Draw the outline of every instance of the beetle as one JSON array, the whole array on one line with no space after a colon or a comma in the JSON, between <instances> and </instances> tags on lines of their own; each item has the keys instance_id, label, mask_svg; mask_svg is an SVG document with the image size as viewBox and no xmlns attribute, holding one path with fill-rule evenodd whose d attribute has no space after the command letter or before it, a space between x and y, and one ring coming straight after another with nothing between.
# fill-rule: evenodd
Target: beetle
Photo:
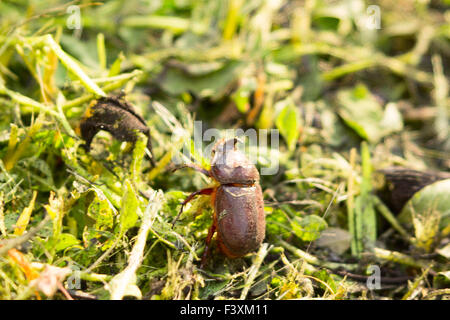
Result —
<instances>
[{"instance_id":1,"label":"beetle","mask_svg":"<svg viewBox=\"0 0 450 320\"><path fill-rule=\"evenodd\" d=\"M111 133L113 137L120 141L125 141L135 143L137 139L136 131L145 134L148 138L147 143L147 147L150 152L149 159L153 167L155 164L152 149L150 130L141 116L137 114L131 104L126 101L123 93L115 96L102 97L92 102L87 109L76 131L86 143L82 146L89 153L93 137L101 130Z\"/></svg>"},{"instance_id":2,"label":"beetle","mask_svg":"<svg viewBox=\"0 0 450 320\"><path fill-rule=\"evenodd\" d=\"M195 164L186 164L177 169L184 167L189 167L201 172L216 181L216 185L192 193L182 202L180 212L175 219L173 225L181 214L185 205L197 195L211 195L211 204L214 209L213 221L206 238L206 245L201 264L203 268L209 253L211 240L217 231L217 241L219 250L230 258L238 258L258 249L265 237L265 221L264 204L261 186L259 185L260 175L256 168L241 151L236 148L236 143L241 141L237 138L227 139L222 139L217 142L212 149L211 169L207 170Z\"/></svg>"}]
</instances>

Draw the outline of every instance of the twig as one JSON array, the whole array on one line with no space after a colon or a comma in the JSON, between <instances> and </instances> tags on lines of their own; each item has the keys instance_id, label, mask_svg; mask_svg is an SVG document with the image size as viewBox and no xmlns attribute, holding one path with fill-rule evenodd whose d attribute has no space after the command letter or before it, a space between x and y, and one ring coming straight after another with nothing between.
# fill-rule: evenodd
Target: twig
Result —
<instances>
[{"instance_id":1,"label":"twig","mask_svg":"<svg viewBox=\"0 0 450 320\"><path fill-rule=\"evenodd\" d=\"M264 243L259 250L249 271L247 279L240 297L241 300L245 300L247 296L249 290L255 279L259 269L265 257L271 248L273 246L270 246L270 248L268 243Z\"/></svg>"},{"instance_id":2,"label":"twig","mask_svg":"<svg viewBox=\"0 0 450 320\"><path fill-rule=\"evenodd\" d=\"M32 238L38 231L44 227L46 223L50 220L50 216L48 214L36 227L32 228L25 234L21 236L11 239L0 241L0 256L4 254L10 250L11 249L16 247Z\"/></svg>"},{"instance_id":3,"label":"twig","mask_svg":"<svg viewBox=\"0 0 450 320\"><path fill-rule=\"evenodd\" d=\"M313 265L317 265L331 269L336 269L343 268L347 270L354 270L357 268L357 264L347 264L331 262L323 261L312 255L302 250L291 245L283 240L279 240L278 244L285 248L298 257Z\"/></svg>"},{"instance_id":4,"label":"twig","mask_svg":"<svg viewBox=\"0 0 450 320\"><path fill-rule=\"evenodd\" d=\"M411 286L407 293L403 296L402 300L410 300L412 295L422 280L423 280L430 270L432 266L429 266L414 282Z\"/></svg>"},{"instance_id":5,"label":"twig","mask_svg":"<svg viewBox=\"0 0 450 320\"><path fill-rule=\"evenodd\" d=\"M412 238L411 237L407 232L399 223L387 206L385 206L377 196L373 196L373 199L375 206L378 210L383 216L391 225L394 229L398 231L402 236L410 242L412 242Z\"/></svg>"},{"instance_id":6,"label":"twig","mask_svg":"<svg viewBox=\"0 0 450 320\"><path fill-rule=\"evenodd\" d=\"M114 77L117 81L108 84L100 88L106 93L122 87L124 83L128 82L129 80L142 74L142 71L138 70L134 70L134 71L129 73ZM80 97L69 101L62 105L62 110L66 111L76 106L81 105L95 98L95 94L91 93L88 93ZM109 80L113 80L113 77L110 77ZM95 78L93 81L95 82ZM104 81L99 81L102 82Z\"/></svg>"},{"instance_id":7,"label":"twig","mask_svg":"<svg viewBox=\"0 0 450 320\"><path fill-rule=\"evenodd\" d=\"M63 294L66 298L68 300L74 300L70 294L59 281L57 284L58 289L59 289Z\"/></svg>"},{"instance_id":8,"label":"twig","mask_svg":"<svg viewBox=\"0 0 450 320\"><path fill-rule=\"evenodd\" d=\"M413 280L414 278L415 277L407 276L400 276L398 277L380 277L380 282L388 284L395 284L407 282L409 280ZM342 276L348 276L346 277L352 278L358 281L366 282L367 280L370 276L363 275L351 273L343 270L336 270L332 272L334 272Z\"/></svg>"},{"instance_id":9,"label":"twig","mask_svg":"<svg viewBox=\"0 0 450 320\"><path fill-rule=\"evenodd\" d=\"M439 295L450 295L450 288L446 288L444 289L440 289L434 290L428 293L425 297L427 299L429 299Z\"/></svg>"},{"instance_id":10,"label":"twig","mask_svg":"<svg viewBox=\"0 0 450 320\"><path fill-rule=\"evenodd\" d=\"M104 259L108 257L110 253L114 250L117 244L120 239L116 239L111 246L111 247L106 250L91 266L87 269L84 271L88 273L95 269Z\"/></svg>"},{"instance_id":11,"label":"twig","mask_svg":"<svg viewBox=\"0 0 450 320\"><path fill-rule=\"evenodd\" d=\"M131 252L128 262L128 266L111 280L109 284L111 293L111 300L119 300L123 298L130 286L135 285L136 272L142 261L147 237L154 220L155 215L160 209L162 205L162 197L163 195L161 191L154 191L150 198L148 206L143 215L141 224L136 241Z\"/></svg>"},{"instance_id":12,"label":"twig","mask_svg":"<svg viewBox=\"0 0 450 320\"><path fill-rule=\"evenodd\" d=\"M55 41L51 35L44 36L44 43L49 46L65 67L79 78L79 79L89 91L99 96L106 96L105 92L94 82L87 76L75 60L62 50L59 44L55 42Z\"/></svg>"},{"instance_id":13,"label":"twig","mask_svg":"<svg viewBox=\"0 0 450 320\"><path fill-rule=\"evenodd\" d=\"M423 268L427 269L429 266L423 261L415 259L409 256L399 252L386 250L387 249L377 248L375 246L374 251L375 257L379 258L380 259L387 260L392 262L397 263L416 268ZM435 275L436 273L435 271L431 270L430 269L430 274Z\"/></svg>"},{"instance_id":14,"label":"twig","mask_svg":"<svg viewBox=\"0 0 450 320\"><path fill-rule=\"evenodd\" d=\"M70 294L71 297L84 300L98 300L98 298L94 295L83 292L79 290L70 290L70 289L66 291Z\"/></svg>"}]
</instances>

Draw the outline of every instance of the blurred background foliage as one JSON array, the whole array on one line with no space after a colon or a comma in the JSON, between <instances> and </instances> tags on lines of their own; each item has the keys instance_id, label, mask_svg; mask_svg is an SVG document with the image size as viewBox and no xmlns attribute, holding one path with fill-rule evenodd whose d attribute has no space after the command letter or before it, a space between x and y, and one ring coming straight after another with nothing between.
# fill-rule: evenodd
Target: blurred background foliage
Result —
<instances>
[{"instance_id":1,"label":"blurred background foliage","mask_svg":"<svg viewBox=\"0 0 450 320\"><path fill-rule=\"evenodd\" d=\"M197 0L23 1L0 1L0 237L0 299L83 298L114 299L127 296L148 299L240 299L347 298L436 299L449 294L450 271L449 220L450 117L449 96L450 18L449 1L411 0L365 2L361 0L324 1L244 0L213 1ZM191 170L172 171L171 158L187 146L191 151L191 160L207 167L210 156L191 146L194 120L200 120L204 129L278 129L281 137L278 150L259 148L257 167L263 168L276 158L280 169L275 175L262 176L267 221L266 244L256 253L241 259L227 260L215 249L204 271L197 267L213 212L206 196L193 201L173 230L171 224L188 192L203 188L209 181ZM152 169L144 157L145 136L132 149L104 132L95 137L92 153L85 153L75 130L89 103L98 96L117 93L122 90L150 127L157 167ZM396 199L385 195L383 176L379 170L396 166L437 173L438 181L417 192L403 208L396 208ZM374 291L367 288L373 264L379 267L384 280ZM46 276L56 280L54 286L45 285Z\"/></svg>"}]
</instances>

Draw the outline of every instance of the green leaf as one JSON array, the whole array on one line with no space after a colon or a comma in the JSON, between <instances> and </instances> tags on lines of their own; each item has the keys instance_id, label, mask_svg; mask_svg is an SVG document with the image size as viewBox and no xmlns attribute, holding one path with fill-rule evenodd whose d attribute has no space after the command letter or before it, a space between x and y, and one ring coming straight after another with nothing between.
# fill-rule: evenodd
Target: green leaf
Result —
<instances>
[{"instance_id":1,"label":"green leaf","mask_svg":"<svg viewBox=\"0 0 450 320\"><path fill-rule=\"evenodd\" d=\"M176 68L170 68L166 71L165 75L160 84L163 89L170 94L175 95L179 95L186 92L191 92L200 97L205 97L220 98L225 93L226 89L231 82L237 78L238 73L244 65L244 63L239 61L231 61L222 68L216 71L210 73L197 76L196 75L188 74L183 70Z\"/></svg>"},{"instance_id":2,"label":"green leaf","mask_svg":"<svg viewBox=\"0 0 450 320\"><path fill-rule=\"evenodd\" d=\"M136 225L139 217L136 211L140 210L138 203L138 199L134 189L127 178L124 183L124 190L122 200L121 210L120 217L120 234L124 234L128 229Z\"/></svg>"},{"instance_id":3,"label":"green leaf","mask_svg":"<svg viewBox=\"0 0 450 320\"><path fill-rule=\"evenodd\" d=\"M402 118L395 104L391 103L387 104L384 111L382 107L376 99L364 85L357 85L354 89L342 90L337 94L338 109L338 113L348 126L354 130L360 137L373 143L377 142L386 135L399 131L403 128Z\"/></svg>"},{"instance_id":4,"label":"green leaf","mask_svg":"<svg viewBox=\"0 0 450 320\"><path fill-rule=\"evenodd\" d=\"M131 178L133 182L134 185L139 185L142 161L144 157L147 144L147 136L146 136L142 133L138 133L138 138L136 142L135 143L132 155L131 172Z\"/></svg>"},{"instance_id":5,"label":"green leaf","mask_svg":"<svg viewBox=\"0 0 450 320\"><path fill-rule=\"evenodd\" d=\"M291 224L292 230L297 237L304 241L313 241L319 238L322 231L326 229L328 225L324 219L316 215L308 215L302 218L296 217L292 220Z\"/></svg>"},{"instance_id":6,"label":"green leaf","mask_svg":"<svg viewBox=\"0 0 450 320\"><path fill-rule=\"evenodd\" d=\"M275 209L272 213L268 214L266 220L266 231L268 236L278 237L280 236L287 237L291 235L290 230L291 232L290 224L285 212L279 209Z\"/></svg>"},{"instance_id":7,"label":"green leaf","mask_svg":"<svg viewBox=\"0 0 450 320\"><path fill-rule=\"evenodd\" d=\"M439 233L448 227L450 223L450 179L446 179L434 183L427 186L415 193L413 197L407 202L399 216L399 222L409 225L413 225L417 242L416 245L427 250L431 249Z\"/></svg>"},{"instance_id":8,"label":"green leaf","mask_svg":"<svg viewBox=\"0 0 450 320\"><path fill-rule=\"evenodd\" d=\"M114 212L111 207L109 203L105 197L103 199L99 197L99 194L95 193L95 198L90 204L87 211L87 215L95 220L95 229L100 230L105 230L113 227L114 219Z\"/></svg>"},{"instance_id":9,"label":"green leaf","mask_svg":"<svg viewBox=\"0 0 450 320\"><path fill-rule=\"evenodd\" d=\"M372 250L375 244L376 238L376 215L372 193L372 168L369 149L367 143L363 142L361 145L362 173L361 191L359 196L355 198L353 215L349 215L349 224L353 224L349 229L352 233L352 254L359 257L362 252Z\"/></svg>"},{"instance_id":10,"label":"green leaf","mask_svg":"<svg viewBox=\"0 0 450 320\"><path fill-rule=\"evenodd\" d=\"M362 252L373 249L376 238L375 227L376 219L376 213L374 209L374 204L372 196L369 194L363 194L355 198L354 211L355 209L355 234L353 234L354 241L356 242L352 249L352 254L359 257Z\"/></svg>"},{"instance_id":11,"label":"green leaf","mask_svg":"<svg viewBox=\"0 0 450 320\"><path fill-rule=\"evenodd\" d=\"M51 243L52 241L48 243L52 245L48 248L54 248L54 250L59 251L64 250L70 247L80 244L80 242L74 235L67 233L61 233L58 237L56 243Z\"/></svg>"},{"instance_id":12,"label":"green leaf","mask_svg":"<svg viewBox=\"0 0 450 320\"><path fill-rule=\"evenodd\" d=\"M287 144L290 151L294 150L297 141L299 136L300 124L300 117L298 109L295 105L290 99L286 99L277 103L275 106L276 109L281 109L278 114L276 121L276 126L285 140Z\"/></svg>"},{"instance_id":13,"label":"green leaf","mask_svg":"<svg viewBox=\"0 0 450 320\"><path fill-rule=\"evenodd\" d=\"M125 60L125 57L121 51L118 56L114 62L112 64L109 70L109 72L108 76L110 76L110 77L118 75L120 72L122 62Z\"/></svg>"},{"instance_id":14,"label":"green leaf","mask_svg":"<svg viewBox=\"0 0 450 320\"><path fill-rule=\"evenodd\" d=\"M329 288L322 283L319 283L322 288L322 289L326 290L329 289L333 290L333 294L334 293L337 291L337 287L335 282L331 275L327 270L324 269L316 272L314 272L314 276L321 280L329 286Z\"/></svg>"},{"instance_id":15,"label":"green leaf","mask_svg":"<svg viewBox=\"0 0 450 320\"><path fill-rule=\"evenodd\" d=\"M95 248L95 250L99 250L105 251L113 245L115 238L115 234L111 232L98 230L91 227L86 226L83 231L82 235L84 244L85 246L89 246Z\"/></svg>"},{"instance_id":16,"label":"green leaf","mask_svg":"<svg viewBox=\"0 0 450 320\"><path fill-rule=\"evenodd\" d=\"M435 286L440 286L442 287L447 286L447 288L450 284L450 271L445 271L437 273L433 280Z\"/></svg>"}]
</instances>

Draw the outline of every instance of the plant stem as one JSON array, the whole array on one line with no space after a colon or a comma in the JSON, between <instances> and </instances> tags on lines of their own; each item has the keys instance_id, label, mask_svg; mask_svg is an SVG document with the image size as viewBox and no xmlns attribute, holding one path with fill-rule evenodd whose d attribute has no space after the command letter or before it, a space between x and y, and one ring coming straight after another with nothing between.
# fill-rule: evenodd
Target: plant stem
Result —
<instances>
[{"instance_id":1,"label":"plant stem","mask_svg":"<svg viewBox=\"0 0 450 320\"><path fill-rule=\"evenodd\" d=\"M135 284L136 278L136 272L142 261L147 237L156 215L162 205L162 199L163 195L161 191L154 191L149 198L149 203L143 215L141 225L137 237L137 239L134 245L129 258L127 267L112 279L109 284L111 293L111 300L121 300L126 293L126 291L130 286L134 286L138 290Z\"/></svg>"},{"instance_id":2,"label":"plant stem","mask_svg":"<svg viewBox=\"0 0 450 320\"><path fill-rule=\"evenodd\" d=\"M270 246L270 248L268 243L264 243L259 250L253 262L253 263L248 272L248 276L244 286L243 292L242 290L241 294L240 299L245 300L250 289L255 279L259 269L265 257L271 248L273 246Z\"/></svg>"}]
</instances>

